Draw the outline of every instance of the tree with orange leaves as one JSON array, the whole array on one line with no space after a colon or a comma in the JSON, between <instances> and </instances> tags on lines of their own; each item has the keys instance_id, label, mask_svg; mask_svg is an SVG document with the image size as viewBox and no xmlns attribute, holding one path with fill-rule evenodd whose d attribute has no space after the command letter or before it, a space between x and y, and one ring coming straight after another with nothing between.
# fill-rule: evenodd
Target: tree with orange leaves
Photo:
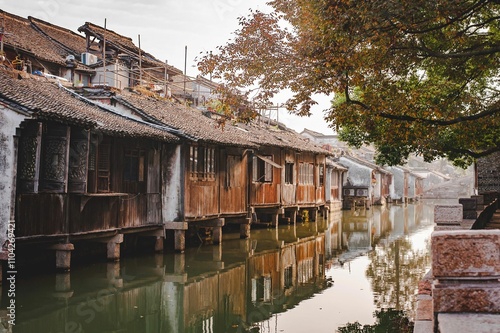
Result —
<instances>
[{"instance_id":1,"label":"tree with orange leaves","mask_svg":"<svg viewBox=\"0 0 500 333\"><path fill-rule=\"evenodd\" d=\"M475 159L500 150L500 89L499 82L500 60L500 0L374 0L368 1L346 0L274 0L269 3L274 10L271 14L252 10L248 17L240 18L240 29L235 32L235 38L214 52L203 56L198 64L201 71L225 82L225 86L250 91L255 103L267 104L276 93L288 89L292 94L286 105L290 112L306 116L310 114L315 94L335 94L332 104L325 114L325 119L334 128L338 129L340 137L352 145L373 144L378 150L377 161L381 164L395 165L404 163L410 154L422 155L427 162L443 156L462 166L469 165Z\"/></svg>"}]
</instances>

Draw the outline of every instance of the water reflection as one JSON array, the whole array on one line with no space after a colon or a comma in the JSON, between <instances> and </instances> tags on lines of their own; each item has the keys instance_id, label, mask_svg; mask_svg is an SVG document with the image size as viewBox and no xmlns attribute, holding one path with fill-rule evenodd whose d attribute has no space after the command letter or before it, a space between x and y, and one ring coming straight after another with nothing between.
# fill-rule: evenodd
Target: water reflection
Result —
<instances>
[{"instance_id":1,"label":"water reflection","mask_svg":"<svg viewBox=\"0 0 500 333\"><path fill-rule=\"evenodd\" d=\"M426 242L432 228L432 207L419 204L334 213L313 222L268 229L252 230L251 239L241 241L227 234L222 245L187 249L186 254L170 254L123 259L120 263L98 264L87 267L74 268L70 273L58 275L45 275L22 279L18 283L18 319L14 332L148 332L301 332L305 331L332 332L348 322L360 321L369 324L374 322L373 310L385 308L412 311L418 280L430 265Z\"/></svg>"}]
</instances>

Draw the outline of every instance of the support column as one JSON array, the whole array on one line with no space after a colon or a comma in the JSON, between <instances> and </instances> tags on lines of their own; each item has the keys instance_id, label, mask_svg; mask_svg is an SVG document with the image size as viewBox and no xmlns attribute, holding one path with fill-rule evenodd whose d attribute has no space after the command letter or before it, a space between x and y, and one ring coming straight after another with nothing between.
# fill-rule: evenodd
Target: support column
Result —
<instances>
[{"instance_id":1,"label":"support column","mask_svg":"<svg viewBox=\"0 0 500 333\"><path fill-rule=\"evenodd\" d=\"M272 226L273 226L277 227L278 225L279 214L277 212L276 214L272 214L272 218L271 222Z\"/></svg>"},{"instance_id":2,"label":"support column","mask_svg":"<svg viewBox=\"0 0 500 333\"><path fill-rule=\"evenodd\" d=\"M155 246L155 252L163 252L164 246L164 237L156 237Z\"/></svg>"},{"instance_id":3,"label":"support column","mask_svg":"<svg viewBox=\"0 0 500 333\"><path fill-rule=\"evenodd\" d=\"M154 251L157 252L163 252L164 246L165 233L165 229L162 228L162 229L145 232L140 234L140 236L145 237L153 237L155 238L155 242Z\"/></svg>"},{"instance_id":4,"label":"support column","mask_svg":"<svg viewBox=\"0 0 500 333\"><path fill-rule=\"evenodd\" d=\"M222 242L222 228L225 224L225 220L224 218L220 218L206 223L205 222L203 226L212 227L212 231L213 243L216 244L221 244Z\"/></svg>"},{"instance_id":5,"label":"support column","mask_svg":"<svg viewBox=\"0 0 500 333\"><path fill-rule=\"evenodd\" d=\"M246 218L245 221L245 223L240 224L240 238L242 239L246 239L250 237L251 229L251 218Z\"/></svg>"},{"instance_id":6,"label":"support column","mask_svg":"<svg viewBox=\"0 0 500 333\"><path fill-rule=\"evenodd\" d=\"M66 243L62 244L56 244L50 247L55 250L56 260L56 269L62 271L68 271L70 270L71 258L71 253L74 249L74 245L71 243Z\"/></svg>"},{"instance_id":7,"label":"support column","mask_svg":"<svg viewBox=\"0 0 500 333\"><path fill-rule=\"evenodd\" d=\"M176 252L183 253L185 250L185 231L188 230L188 223L186 222L165 222L164 226L166 230L174 230L174 248Z\"/></svg>"},{"instance_id":8,"label":"support column","mask_svg":"<svg viewBox=\"0 0 500 333\"><path fill-rule=\"evenodd\" d=\"M223 227L225 223L225 219L222 218L217 220L217 226L213 228L213 240L214 244L221 244L222 242L222 227Z\"/></svg>"},{"instance_id":9,"label":"support column","mask_svg":"<svg viewBox=\"0 0 500 333\"><path fill-rule=\"evenodd\" d=\"M175 230L174 237L174 247L175 251L182 253L185 251L185 230Z\"/></svg>"},{"instance_id":10,"label":"support column","mask_svg":"<svg viewBox=\"0 0 500 333\"><path fill-rule=\"evenodd\" d=\"M118 234L106 242L107 244L107 259L110 260L115 261L120 259L120 245L123 241L123 234Z\"/></svg>"}]
</instances>

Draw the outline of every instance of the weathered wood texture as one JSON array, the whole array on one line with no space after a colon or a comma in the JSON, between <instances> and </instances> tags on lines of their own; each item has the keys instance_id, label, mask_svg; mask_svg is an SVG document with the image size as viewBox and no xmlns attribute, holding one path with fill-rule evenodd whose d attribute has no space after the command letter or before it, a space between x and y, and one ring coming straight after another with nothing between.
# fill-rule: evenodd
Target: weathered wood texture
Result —
<instances>
[{"instance_id":1,"label":"weathered wood texture","mask_svg":"<svg viewBox=\"0 0 500 333\"><path fill-rule=\"evenodd\" d=\"M18 217L16 236L20 237L37 236L50 236L68 234L74 234L103 231L124 228L130 228L153 225L158 225L162 223L161 214L160 194L116 194L94 195L52 194L43 193L39 194L24 194L19 196L17 205Z\"/></svg>"}]
</instances>

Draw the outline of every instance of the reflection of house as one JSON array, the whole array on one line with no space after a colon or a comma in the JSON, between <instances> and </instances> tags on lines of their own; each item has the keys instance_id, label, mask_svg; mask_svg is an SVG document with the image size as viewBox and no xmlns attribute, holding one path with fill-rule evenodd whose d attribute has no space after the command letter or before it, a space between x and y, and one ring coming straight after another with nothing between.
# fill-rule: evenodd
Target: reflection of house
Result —
<instances>
[{"instance_id":1,"label":"reflection of house","mask_svg":"<svg viewBox=\"0 0 500 333\"><path fill-rule=\"evenodd\" d=\"M36 332L42 326L46 332L66 331L68 322L86 332L151 332L231 332L237 327L248 327L271 318L273 314L282 312L312 297L318 292L326 288L326 284L314 282L325 281L324 254L325 237L321 235L277 248L275 246L252 256L245 249L238 246L234 249L220 253L220 257L200 257L198 253L172 255L167 261L161 256L143 258L127 262L126 269L118 263L99 265L92 275L66 273L57 276L55 289L51 279L41 279L35 283L42 291L56 289L44 297L33 297L33 289L21 288L16 300L23 305L16 314L19 321L19 330L25 332ZM231 256L231 260L220 262L227 256Z\"/></svg>"},{"instance_id":2,"label":"reflection of house","mask_svg":"<svg viewBox=\"0 0 500 333\"><path fill-rule=\"evenodd\" d=\"M350 251L370 249L372 245L372 215L371 210L362 209L360 210L352 210L343 214L342 227L342 231L344 240L344 244Z\"/></svg>"},{"instance_id":3,"label":"reflection of house","mask_svg":"<svg viewBox=\"0 0 500 333\"><path fill-rule=\"evenodd\" d=\"M344 182L343 190L344 200L344 207L350 207L350 202L351 202L360 198L364 199L368 205L375 204L385 204L386 199L389 195L390 187L392 180L392 174L375 164L359 158L345 154L338 158L338 163L339 163L348 169L347 176Z\"/></svg>"}]
</instances>

